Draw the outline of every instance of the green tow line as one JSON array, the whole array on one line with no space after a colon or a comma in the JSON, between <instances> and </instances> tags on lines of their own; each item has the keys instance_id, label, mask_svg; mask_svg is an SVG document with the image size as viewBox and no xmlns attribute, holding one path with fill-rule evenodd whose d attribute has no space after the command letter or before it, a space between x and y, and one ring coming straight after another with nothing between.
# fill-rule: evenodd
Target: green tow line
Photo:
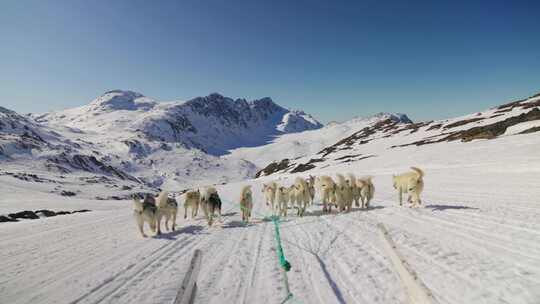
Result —
<instances>
[{"instance_id":1,"label":"green tow line","mask_svg":"<svg viewBox=\"0 0 540 304\"><path fill-rule=\"evenodd\" d=\"M271 219L274 224L275 230L275 236L277 243L277 251L280 263L283 269L287 272L291 269L291 265L290 264L285 258L283 251L280 235L279 224L279 217L277 216L270 216Z\"/></svg>"},{"instance_id":2,"label":"green tow line","mask_svg":"<svg viewBox=\"0 0 540 304\"><path fill-rule=\"evenodd\" d=\"M274 215L270 217L274 225L275 229L275 237L277 244L277 252L280 264L284 271L283 274L284 281L287 295L285 299L280 303L282 304L286 303L293 298L293 294L290 291L287 274L286 273L291 269L291 265L286 259L284 255L281 240L279 226L279 216Z\"/></svg>"}]
</instances>

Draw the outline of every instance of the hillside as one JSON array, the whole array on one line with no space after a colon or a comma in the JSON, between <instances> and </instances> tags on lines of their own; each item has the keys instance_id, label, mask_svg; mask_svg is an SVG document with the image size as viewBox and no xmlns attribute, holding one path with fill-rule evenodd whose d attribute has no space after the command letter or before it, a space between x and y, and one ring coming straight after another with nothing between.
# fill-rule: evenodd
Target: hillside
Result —
<instances>
[{"instance_id":1,"label":"hillside","mask_svg":"<svg viewBox=\"0 0 540 304\"><path fill-rule=\"evenodd\" d=\"M468 142L490 140L523 134L534 133L540 131L540 94L524 99L515 101L480 112L455 118L435 121L413 123L409 121L404 122L391 117L380 116L377 120L360 121L365 124L356 125L356 131L334 139L333 143L324 146L316 145L317 149L305 150L300 155L286 154L280 159L267 162L267 165L257 176L272 174L276 172L303 172L307 173L316 168L321 169L338 165L358 162L369 163L375 158L391 158L394 154L410 153L411 157L417 153L429 153L436 159L443 143L458 144L464 150L468 149ZM274 148L279 150L291 145L295 140L288 140L284 137ZM301 138L304 134L293 135ZM340 127L335 125L331 128ZM318 134L312 137L317 138Z\"/></svg>"},{"instance_id":2,"label":"hillside","mask_svg":"<svg viewBox=\"0 0 540 304\"><path fill-rule=\"evenodd\" d=\"M241 99L234 100L217 94L197 98L184 102L158 102L139 93L129 91L114 90L105 93L84 106L57 112L24 116L3 108L0 114L0 156L6 160L1 173L13 176L36 175L35 179L44 181L50 186L48 191L56 193L72 193L86 197L97 198L93 191L79 191L80 187L97 186L118 188L112 197L127 198L133 188L154 191L158 187L181 190L199 183L221 183L240 180L255 175L257 167L244 159L224 160L219 156L234 147L262 145L282 134L320 128L321 124L303 111L290 111L274 103L270 98L248 101Z\"/></svg>"}]
</instances>

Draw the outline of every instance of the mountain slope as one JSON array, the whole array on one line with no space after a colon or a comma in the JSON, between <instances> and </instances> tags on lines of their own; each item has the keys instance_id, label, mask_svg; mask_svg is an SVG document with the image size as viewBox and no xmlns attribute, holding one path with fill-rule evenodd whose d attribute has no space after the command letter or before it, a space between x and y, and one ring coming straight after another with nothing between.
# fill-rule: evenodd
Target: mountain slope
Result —
<instances>
[{"instance_id":1,"label":"mountain slope","mask_svg":"<svg viewBox=\"0 0 540 304\"><path fill-rule=\"evenodd\" d=\"M540 94L531 97L506 104L481 112L445 120L414 123L400 120L395 117L380 116L366 123L352 132L317 150L296 157L287 156L267 162L265 168L256 175L262 176L279 172L307 172L316 168L322 168L355 162L369 162L370 158L392 155L394 150L405 149L412 150L417 154L419 150L432 151L437 151L437 147L433 148L423 146L449 142L456 142L460 141L465 144L471 141L495 139L501 137L532 133L540 131ZM340 125L333 125L334 129ZM298 134L299 138L304 134ZM281 143L281 147L286 145Z\"/></svg>"},{"instance_id":2,"label":"mountain slope","mask_svg":"<svg viewBox=\"0 0 540 304\"><path fill-rule=\"evenodd\" d=\"M220 183L241 180L254 175L258 168L248 161L241 159L224 159L218 156L236 146L260 146L278 135L323 127L313 117L301 111L290 111L276 104L269 98L249 101L224 97L218 94L195 98L186 102L176 102L160 103L133 91L112 90L98 97L87 105L58 112L31 115L24 117L6 109L2 111L0 157L10 158L9 171L38 172L42 175L56 174L56 178L64 178L68 174L95 174L109 178L113 186L124 188L125 181L149 187L163 187L179 190L202 183ZM94 180L101 180L90 176L85 176ZM18 156L17 161L13 159L14 154Z\"/></svg>"},{"instance_id":3,"label":"mountain slope","mask_svg":"<svg viewBox=\"0 0 540 304\"><path fill-rule=\"evenodd\" d=\"M108 139L144 138L150 141L159 141L171 143L178 143L188 148L196 148L214 155L221 155L234 148L248 146L256 146L264 144L274 137L282 134L319 128L323 126L311 116L301 111L290 111L276 104L269 98L264 98L247 102L245 99L232 99L215 93L204 97L198 97L185 102L158 103L136 92L115 90L108 92L97 98L88 105L73 109L34 116L37 121L50 125L63 125L89 133L97 133Z\"/></svg>"},{"instance_id":4,"label":"mountain slope","mask_svg":"<svg viewBox=\"0 0 540 304\"><path fill-rule=\"evenodd\" d=\"M254 163L261 168L272 162L279 161L283 159L293 159L313 154L332 144L341 139L349 136L361 129L383 120L390 120L400 124L405 124L413 122L404 114L380 113L375 115L367 117L358 117L342 123L331 123L320 129L304 131L299 133L287 134L280 136L270 143L266 145L258 147L247 147L231 150L227 158L232 159L244 159Z\"/></svg>"}]
</instances>

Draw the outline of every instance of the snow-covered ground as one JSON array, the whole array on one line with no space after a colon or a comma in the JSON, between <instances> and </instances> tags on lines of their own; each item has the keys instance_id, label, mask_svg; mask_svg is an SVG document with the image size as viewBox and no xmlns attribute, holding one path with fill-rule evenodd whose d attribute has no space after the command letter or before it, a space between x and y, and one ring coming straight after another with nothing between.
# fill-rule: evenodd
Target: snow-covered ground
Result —
<instances>
[{"instance_id":1,"label":"snow-covered ground","mask_svg":"<svg viewBox=\"0 0 540 304\"><path fill-rule=\"evenodd\" d=\"M527 134L469 143L446 143L399 149L384 157L374 158L325 169L325 174L343 170L375 176L376 194L372 210L356 210L348 214L321 215L317 203L304 218L289 216L281 226L285 254L293 268L288 274L294 299L301 303L406 303L403 287L385 253L375 225L379 222L386 224L400 251L441 303L540 303L540 188L538 182L540 164L540 136ZM269 211L263 202L260 186L265 179L278 178L283 185L291 182L293 175L283 174L278 176L219 186L224 202L222 222L209 229L202 218L184 220L180 211L179 230L160 237L141 239L136 232L130 202L65 199L41 194L37 185L20 182L2 183L1 208L22 207L75 209L81 206L94 210L87 213L0 225L0 270L0 303L172 303L195 248L204 251L196 303L278 303L285 297L282 278L276 255L272 224L261 220ZM426 170L425 207L418 209L398 207L396 194L391 186L391 174L400 172L413 163ZM256 204L253 223L245 226L241 223L237 203L240 185L253 183Z\"/></svg>"}]
</instances>

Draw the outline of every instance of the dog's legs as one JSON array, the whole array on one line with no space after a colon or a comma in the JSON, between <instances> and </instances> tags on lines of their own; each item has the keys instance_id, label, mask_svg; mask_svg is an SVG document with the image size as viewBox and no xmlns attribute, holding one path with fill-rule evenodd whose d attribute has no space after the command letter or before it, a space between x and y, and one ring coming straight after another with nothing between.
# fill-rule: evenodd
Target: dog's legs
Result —
<instances>
[{"instance_id":1,"label":"dog's legs","mask_svg":"<svg viewBox=\"0 0 540 304\"><path fill-rule=\"evenodd\" d=\"M173 214L172 219L173 223L172 224L172 231L175 231L176 227L176 220L177 214L177 210L175 210L175 212Z\"/></svg>"},{"instance_id":2,"label":"dog's legs","mask_svg":"<svg viewBox=\"0 0 540 304\"><path fill-rule=\"evenodd\" d=\"M402 189L400 188L398 188L399 194L399 198L400 206L402 206Z\"/></svg>"},{"instance_id":3,"label":"dog's legs","mask_svg":"<svg viewBox=\"0 0 540 304\"><path fill-rule=\"evenodd\" d=\"M185 204L184 209L185 207L184 219L187 219L188 208L188 204Z\"/></svg>"},{"instance_id":4,"label":"dog's legs","mask_svg":"<svg viewBox=\"0 0 540 304\"><path fill-rule=\"evenodd\" d=\"M143 230L144 221L141 215L137 216L136 214L136 220L138 228L140 233L143 238L147 237Z\"/></svg>"},{"instance_id":5,"label":"dog's legs","mask_svg":"<svg viewBox=\"0 0 540 304\"><path fill-rule=\"evenodd\" d=\"M157 235L160 235L161 233L160 225L161 221L161 213L162 212L158 211L156 223L157 225Z\"/></svg>"}]
</instances>

